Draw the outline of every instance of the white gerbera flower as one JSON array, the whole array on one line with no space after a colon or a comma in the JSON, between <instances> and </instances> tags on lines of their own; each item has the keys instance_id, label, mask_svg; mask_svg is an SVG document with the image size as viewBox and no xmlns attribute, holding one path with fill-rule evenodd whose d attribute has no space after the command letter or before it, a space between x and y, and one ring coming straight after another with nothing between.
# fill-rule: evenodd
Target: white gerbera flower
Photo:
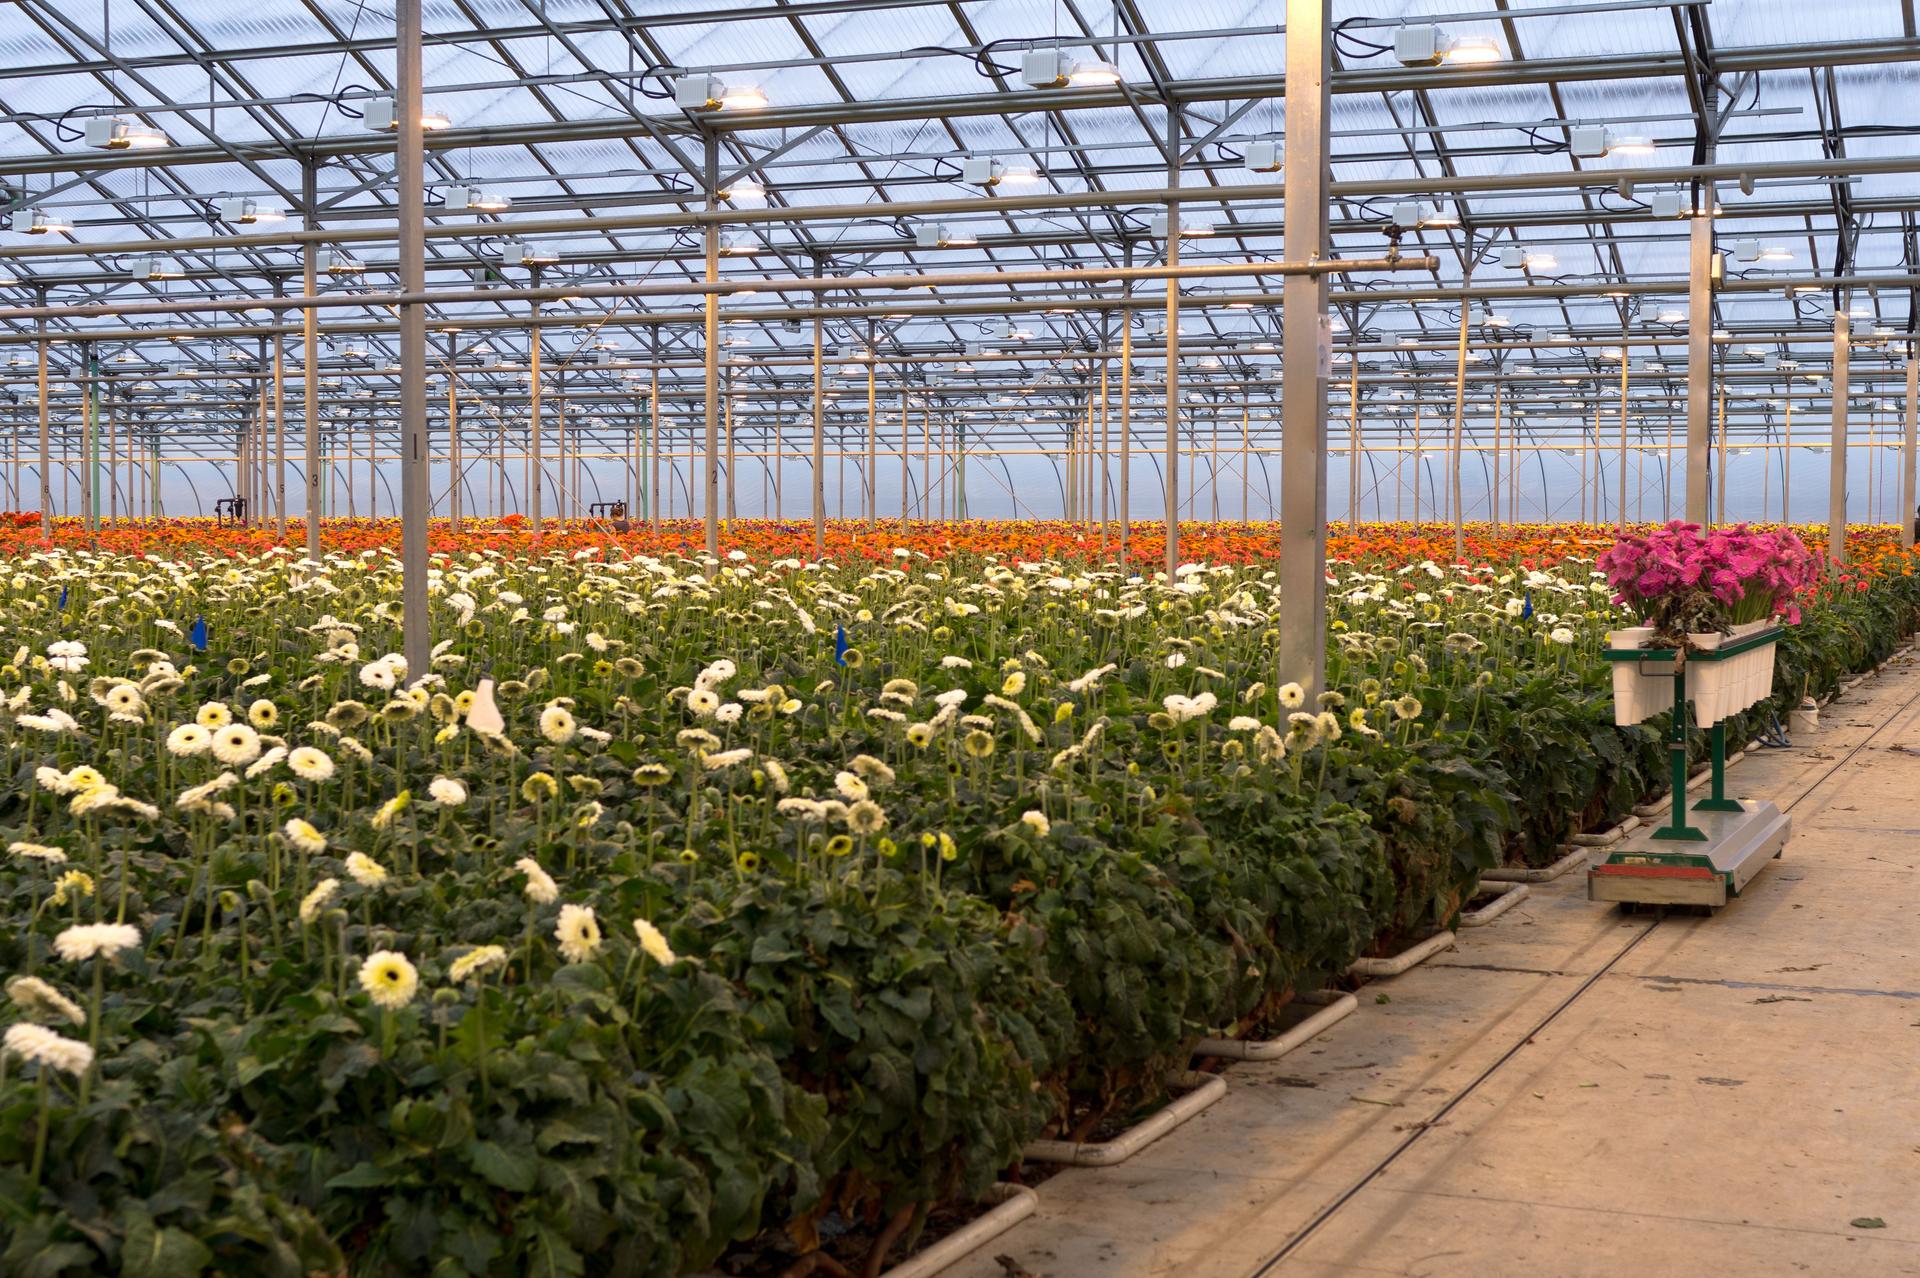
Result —
<instances>
[{"instance_id":1,"label":"white gerbera flower","mask_svg":"<svg viewBox=\"0 0 1920 1278\"><path fill-rule=\"evenodd\" d=\"M337 892L339 884L337 879L329 877L321 880L302 900L298 909L298 917L303 925L311 925Z\"/></svg>"},{"instance_id":2,"label":"white gerbera flower","mask_svg":"<svg viewBox=\"0 0 1920 1278\"><path fill-rule=\"evenodd\" d=\"M10 1000L28 1016L63 1019L75 1025L84 1025L88 1019L85 1010L49 983L35 976L16 976L8 981L5 988Z\"/></svg>"},{"instance_id":3,"label":"white gerbera flower","mask_svg":"<svg viewBox=\"0 0 1920 1278\"><path fill-rule=\"evenodd\" d=\"M139 929L130 924L101 924L73 925L55 936L54 950L64 961L77 962L96 957L113 958L123 950L134 948L141 944Z\"/></svg>"},{"instance_id":4,"label":"white gerbera flower","mask_svg":"<svg viewBox=\"0 0 1920 1278\"><path fill-rule=\"evenodd\" d=\"M449 968L449 977L455 984L464 983L497 967L504 966L507 960L507 951L499 945L485 945L477 948L453 961Z\"/></svg>"},{"instance_id":5,"label":"white gerbera flower","mask_svg":"<svg viewBox=\"0 0 1920 1278\"><path fill-rule=\"evenodd\" d=\"M288 843L296 850L312 855L317 855L325 851L327 844L325 836L313 825L304 819L295 817L286 822L283 828L283 834Z\"/></svg>"},{"instance_id":6,"label":"white gerbera flower","mask_svg":"<svg viewBox=\"0 0 1920 1278\"><path fill-rule=\"evenodd\" d=\"M570 963L582 963L590 961L601 947L602 937L592 908L568 903L561 908L554 932L562 956Z\"/></svg>"},{"instance_id":7,"label":"white gerbera flower","mask_svg":"<svg viewBox=\"0 0 1920 1278\"><path fill-rule=\"evenodd\" d=\"M215 758L225 765L234 766L246 764L259 757L261 750L261 741L257 731L245 724L231 723L214 731L211 748Z\"/></svg>"},{"instance_id":8,"label":"white gerbera flower","mask_svg":"<svg viewBox=\"0 0 1920 1278\"><path fill-rule=\"evenodd\" d=\"M468 790L461 781L445 777L436 777L428 786L429 797L439 806L451 808L460 806L468 800Z\"/></svg>"},{"instance_id":9,"label":"white gerbera flower","mask_svg":"<svg viewBox=\"0 0 1920 1278\"><path fill-rule=\"evenodd\" d=\"M283 746L274 746L245 769L244 776L248 779L254 779L267 773L279 764L287 756L287 749Z\"/></svg>"},{"instance_id":10,"label":"white gerbera flower","mask_svg":"<svg viewBox=\"0 0 1920 1278\"><path fill-rule=\"evenodd\" d=\"M542 735L550 742L557 745L565 744L572 739L576 731L576 724L572 715L565 707L558 705L550 705L540 714L539 725Z\"/></svg>"},{"instance_id":11,"label":"white gerbera flower","mask_svg":"<svg viewBox=\"0 0 1920 1278\"><path fill-rule=\"evenodd\" d=\"M211 747L212 737L210 731L198 722L178 726L172 730L166 741L167 750L176 757L191 757L204 753Z\"/></svg>"},{"instance_id":12,"label":"white gerbera flower","mask_svg":"<svg viewBox=\"0 0 1920 1278\"><path fill-rule=\"evenodd\" d=\"M7 1028L4 1038L4 1051L31 1062L78 1076L87 1072L93 1062L93 1051L87 1043L67 1038L46 1027L22 1021Z\"/></svg>"},{"instance_id":13,"label":"white gerbera flower","mask_svg":"<svg viewBox=\"0 0 1920 1278\"><path fill-rule=\"evenodd\" d=\"M67 672L77 672L89 664L86 645L77 641L58 641L49 645L47 650L49 667Z\"/></svg>"},{"instance_id":14,"label":"white gerbera flower","mask_svg":"<svg viewBox=\"0 0 1920 1278\"><path fill-rule=\"evenodd\" d=\"M387 869L362 852L355 851L346 858L345 866L349 874L359 885L369 888L376 888L384 884L388 877Z\"/></svg>"},{"instance_id":15,"label":"white gerbera flower","mask_svg":"<svg viewBox=\"0 0 1920 1278\"><path fill-rule=\"evenodd\" d=\"M1051 828L1049 818L1042 812L1036 809L1024 812L1020 819L1021 823L1040 837L1045 838L1050 834Z\"/></svg>"},{"instance_id":16,"label":"white gerbera flower","mask_svg":"<svg viewBox=\"0 0 1920 1278\"><path fill-rule=\"evenodd\" d=\"M557 885L551 876L531 857L522 857L516 863L515 868L526 877L525 895L536 904L550 904L558 898Z\"/></svg>"},{"instance_id":17,"label":"white gerbera flower","mask_svg":"<svg viewBox=\"0 0 1920 1278\"><path fill-rule=\"evenodd\" d=\"M635 919L633 926L641 948L648 956L661 965L672 965L677 959L663 934L654 924L645 919Z\"/></svg>"},{"instance_id":18,"label":"white gerbera flower","mask_svg":"<svg viewBox=\"0 0 1920 1278\"><path fill-rule=\"evenodd\" d=\"M418 972L404 954L394 951L382 950L370 953L360 968L358 979L361 986L369 995L373 1003L386 1010L397 1010L412 1001L418 989Z\"/></svg>"},{"instance_id":19,"label":"white gerbera flower","mask_svg":"<svg viewBox=\"0 0 1920 1278\"><path fill-rule=\"evenodd\" d=\"M226 705L216 702L203 703L196 713L196 722L202 727L210 730L220 728L232 722L232 713Z\"/></svg>"},{"instance_id":20,"label":"white gerbera flower","mask_svg":"<svg viewBox=\"0 0 1920 1278\"><path fill-rule=\"evenodd\" d=\"M313 782L323 782L335 775L335 764L331 757L315 747L301 746L293 749L287 756L288 767L299 778Z\"/></svg>"}]
</instances>

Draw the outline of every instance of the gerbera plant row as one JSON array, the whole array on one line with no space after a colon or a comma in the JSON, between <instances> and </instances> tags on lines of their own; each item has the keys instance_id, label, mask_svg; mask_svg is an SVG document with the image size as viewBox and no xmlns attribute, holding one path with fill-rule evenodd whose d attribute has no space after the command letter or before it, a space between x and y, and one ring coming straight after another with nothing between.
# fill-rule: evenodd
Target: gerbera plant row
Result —
<instances>
[{"instance_id":1,"label":"gerbera plant row","mask_svg":"<svg viewBox=\"0 0 1920 1278\"><path fill-rule=\"evenodd\" d=\"M307 561L283 548L221 548L196 528L123 533L105 550L23 544L0 580L0 726L12 762L0 804L0 967L8 972L0 1069L0 1270L55 1276L105 1273L692 1274L741 1247L803 1259L826 1235L869 1230L871 1273L941 1205L975 1199L1042 1135L1080 1139L1149 1104L1200 1037L1259 1031L1293 996L1450 921L1490 865L1552 861L1567 838L1658 790L1664 763L1659 724L1613 726L1603 636L1628 618L1594 560L1612 539L1587 531L1480 534L1469 563L1390 553L1394 538L1358 530L1330 570L1329 688L1313 698L1275 661L1287 610L1255 532L1218 532L1219 557L1165 577L1102 559L1056 526L1021 544L967 525L806 558L809 531L737 527L722 557L564 528L542 546L441 533L430 600L438 640L427 670L399 658L399 564L380 543ZM1884 659L1920 605L1910 558L1880 540L1783 592L1806 616L1782 645L1782 699ZM1737 738L1778 707L1766 702L1732 724Z\"/></svg>"}]
</instances>

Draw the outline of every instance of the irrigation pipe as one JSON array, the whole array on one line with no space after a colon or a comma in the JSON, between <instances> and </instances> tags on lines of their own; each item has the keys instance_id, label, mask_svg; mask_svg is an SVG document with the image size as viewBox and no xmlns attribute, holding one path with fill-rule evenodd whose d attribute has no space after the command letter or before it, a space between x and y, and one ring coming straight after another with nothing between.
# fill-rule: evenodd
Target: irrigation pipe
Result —
<instances>
[{"instance_id":1,"label":"irrigation pipe","mask_svg":"<svg viewBox=\"0 0 1920 1278\"><path fill-rule=\"evenodd\" d=\"M1194 1056L1208 1056L1241 1061L1270 1061L1282 1057L1325 1031L1357 1010L1358 1002L1353 994L1320 991L1315 994L1303 995L1298 1001L1305 1003L1322 1003L1322 1008L1276 1038L1261 1040L1203 1038L1194 1049Z\"/></svg>"},{"instance_id":2,"label":"irrigation pipe","mask_svg":"<svg viewBox=\"0 0 1920 1278\"><path fill-rule=\"evenodd\" d=\"M1225 1077L1188 1070L1169 1073L1168 1084L1194 1088L1145 1120L1110 1140L1099 1142L1077 1142L1054 1140L1031 1141L1023 1148L1023 1158L1029 1161L1084 1167L1103 1167L1115 1165L1131 1157L1221 1099L1228 1091Z\"/></svg>"},{"instance_id":3,"label":"irrigation pipe","mask_svg":"<svg viewBox=\"0 0 1920 1278\"><path fill-rule=\"evenodd\" d=\"M1479 927L1488 925L1512 907L1530 895L1530 887L1524 883L1515 883L1505 889L1494 900L1477 910L1461 913L1458 925L1464 927Z\"/></svg>"},{"instance_id":4,"label":"irrigation pipe","mask_svg":"<svg viewBox=\"0 0 1920 1278\"><path fill-rule=\"evenodd\" d=\"M1392 958L1362 958L1352 962L1347 973L1353 976L1376 978L1398 976L1438 953L1454 947L1456 939L1453 932L1443 929Z\"/></svg>"},{"instance_id":5,"label":"irrigation pipe","mask_svg":"<svg viewBox=\"0 0 1920 1278\"><path fill-rule=\"evenodd\" d=\"M930 1278L1027 1218L1038 1209L1038 1196L1032 1188L1002 1182L991 1187L988 1195L1001 1199L996 1207L896 1266L883 1271L882 1278Z\"/></svg>"},{"instance_id":6,"label":"irrigation pipe","mask_svg":"<svg viewBox=\"0 0 1920 1278\"><path fill-rule=\"evenodd\" d=\"M1556 879L1585 863L1590 853L1590 848L1574 846L1559 860L1544 867L1502 867L1482 872L1480 877L1483 882L1545 883Z\"/></svg>"}]
</instances>

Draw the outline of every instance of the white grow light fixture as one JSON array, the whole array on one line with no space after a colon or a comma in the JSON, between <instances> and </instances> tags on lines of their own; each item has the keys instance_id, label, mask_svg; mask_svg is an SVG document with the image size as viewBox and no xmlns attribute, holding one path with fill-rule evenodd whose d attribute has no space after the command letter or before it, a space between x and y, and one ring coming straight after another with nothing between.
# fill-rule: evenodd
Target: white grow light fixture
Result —
<instances>
[{"instance_id":1,"label":"white grow light fixture","mask_svg":"<svg viewBox=\"0 0 1920 1278\"><path fill-rule=\"evenodd\" d=\"M1435 66L1445 63L1457 65L1479 65L1499 61L1503 56L1497 43L1491 36L1472 34L1452 38L1435 26L1403 26L1395 30L1393 49L1396 59L1406 66Z\"/></svg>"},{"instance_id":2,"label":"white grow light fixture","mask_svg":"<svg viewBox=\"0 0 1920 1278\"><path fill-rule=\"evenodd\" d=\"M915 246L923 249L932 248L962 247L977 244L977 238L971 231L942 223L927 222L915 225Z\"/></svg>"},{"instance_id":3,"label":"white grow light fixture","mask_svg":"<svg viewBox=\"0 0 1920 1278\"><path fill-rule=\"evenodd\" d=\"M1124 78L1115 64L1099 57L1076 59L1064 51L1056 48L1027 50L1022 56L1021 79L1029 87L1041 89L1074 88L1102 88L1117 85Z\"/></svg>"},{"instance_id":4,"label":"white grow light fixture","mask_svg":"<svg viewBox=\"0 0 1920 1278\"><path fill-rule=\"evenodd\" d=\"M1649 200L1652 216L1657 219L1669 219L1683 217L1686 212L1686 198L1680 190L1654 191Z\"/></svg>"},{"instance_id":5,"label":"white grow light fixture","mask_svg":"<svg viewBox=\"0 0 1920 1278\"><path fill-rule=\"evenodd\" d=\"M183 274L177 261L166 257L154 255L143 255L132 259L129 269L129 273L133 279L147 281L180 278Z\"/></svg>"},{"instance_id":6,"label":"white grow light fixture","mask_svg":"<svg viewBox=\"0 0 1920 1278\"><path fill-rule=\"evenodd\" d=\"M238 225L277 223L285 221L285 212L276 205L261 203L251 197L229 197L220 202L219 209L222 220Z\"/></svg>"},{"instance_id":7,"label":"white grow light fixture","mask_svg":"<svg viewBox=\"0 0 1920 1278\"><path fill-rule=\"evenodd\" d=\"M364 274L366 268L363 263L342 250L332 249L321 249L316 256L316 268L318 272L337 277L352 277Z\"/></svg>"},{"instance_id":8,"label":"white grow light fixture","mask_svg":"<svg viewBox=\"0 0 1920 1278\"><path fill-rule=\"evenodd\" d=\"M1283 168L1284 162L1283 150L1280 143L1270 140L1262 140L1250 143L1246 146L1244 165L1247 171L1262 173L1280 172Z\"/></svg>"},{"instance_id":9,"label":"white grow light fixture","mask_svg":"<svg viewBox=\"0 0 1920 1278\"><path fill-rule=\"evenodd\" d=\"M87 120L84 133L86 145L92 148L106 150L157 149L169 146L169 140L164 132L121 116L93 117Z\"/></svg>"},{"instance_id":10,"label":"white grow light fixture","mask_svg":"<svg viewBox=\"0 0 1920 1278\"><path fill-rule=\"evenodd\" d=\"M1180 224L1179 235L1183 238L1205 237L1214 234L1214 227L1210 222L1192 221L1183 218ZM1171 220L1168 212L1160 211L1149 216L1149 233L1153 238L1164 239L1168 237Z\"/></svg>"},{"instance_id":11,"label":"white grow light fixture","mask_svg":"<svg viewBox=\"0 0 1920 1278\"><path fill-rule=\"evenodd\" d=\"M687 110L753 111L765 109L770 104L767 95L757 86L750 84L729 84L710 74L701 73L679 77L674 82L674 100L676 105Z\"/></svg>"},{"instance_id":12,"label":"white grow light fixture","mask_svg":"<svg viewBox=\"0 0 1920 1278\"><path fill-rule=\"evenodd\" d=\"M1392 206L1390 221L1392 225L1405 229L1415 229L1425 221L1425 210L1419 202L1406 201L1396 203Z\"/></svg>"},{"instance_id":13,"label":"white grow light fixture","mask_svg":"<svg viewBox=\"0 0 1920 1278\"><path fill-rule=\"evenodd\" d=\"M70 233L73 229L72 224L63 218L47 212L44 208L33 207L17 210L14 214L11 227L16 233L35 234Z\"/></svg>"},{"instance_id":14,"label":"white grow light fixture","mask_svg":"<svg viewBox=\"0 0 1920 1278\"><path fill-rule=\"evenodd\" d=\"M500 255L503 264L529 267L554 263L560 259L558 253L544 247L517 240L508 240L501 245Z\"/></svg>"},{"instance_id":15,"label":"white grow light fixture","mask_svg":"<svg viewBox=\"0 0 1920 1278\"><path fill-rule=\"evenodd\" d=\"M1022 56L1021 71L1021 81L1031 88L1048 89L1066 87L1073 67L1071 59L1061 50L1054 48L1026 50Z\"/></svg>"},{"instance_id":16,"label":"white grow light fixture","mask_svg":"<svg viewBox=\"0 0 1920 1278\"><path fill-rule=\"evenodd\" d=\"M366 129L377 132L397 132L398 122L395 98L389 96L381 96L369 100L362 116ZM429 132L445 130L451 127L451 118L442 111L431 107L423 107L421 118L422 129Z\"/></svg>"},{"instance_id":17,"label":"white grow light fixture","mask_svg":"<svg viewBox=\"0 0 1920 1278\"><path fill-rule=\"evenodd\" d=\"M502 193L493 192L470 186L453 186L446 189L444 208L450 211L498 212L511 208L511 198Z\"/></svg>"}]
</instances>

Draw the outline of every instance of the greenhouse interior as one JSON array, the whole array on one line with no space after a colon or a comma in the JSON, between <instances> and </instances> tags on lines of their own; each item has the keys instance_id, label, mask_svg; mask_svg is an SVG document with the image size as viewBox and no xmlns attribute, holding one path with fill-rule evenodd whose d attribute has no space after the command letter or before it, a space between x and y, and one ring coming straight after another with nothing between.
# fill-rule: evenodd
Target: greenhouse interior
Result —
<instances>
[{"instance_id":1,"label":"greenhouse interior","mask_svg":"<svg viewBox=\"0 0 1920 1278\"><path fill-rule=\"evenodd\" d=\"M1915 0L1269 0L16 0L0 14L0 731L0 1278L1193 1278L1920 1273L1920 1090L1913 1086L1920 636L1920 137Z\"/></svg>"}]
</instances>

